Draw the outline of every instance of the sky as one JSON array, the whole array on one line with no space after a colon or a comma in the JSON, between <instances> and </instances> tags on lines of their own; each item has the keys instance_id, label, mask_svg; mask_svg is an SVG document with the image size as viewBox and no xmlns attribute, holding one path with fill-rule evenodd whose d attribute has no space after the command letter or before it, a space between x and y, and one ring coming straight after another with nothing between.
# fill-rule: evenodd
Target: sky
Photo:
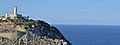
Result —
<instances>
[{"instance_id":1,"label":"sky","mask_svg":"<svg viewBox=\"0 0 120 45\"><path fill-rule=\"evenodd\" d=\"M74 24L89 25L120 25L120 0L0 0L0 15L5 15L7 12L8 14L11 13L13 11L13 7L16 5L17 5L18 11L18 13L23 14L25 16L30 16L30 18L37 20L43 20L51 24Z\"/></svg>"}]
</instances>

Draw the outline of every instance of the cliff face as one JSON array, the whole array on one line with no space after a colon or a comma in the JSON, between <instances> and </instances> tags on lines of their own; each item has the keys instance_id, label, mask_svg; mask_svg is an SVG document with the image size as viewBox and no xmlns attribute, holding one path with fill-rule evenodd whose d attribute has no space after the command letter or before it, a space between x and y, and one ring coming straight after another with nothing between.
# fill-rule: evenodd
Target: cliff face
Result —
<instances>
[{"instance_id":1,"label":"cliff face","mask_svg":"<svg viewBox=\"0 0 120 45\"><path fill-rule=\"evenodd\" d=\"M45 22L40 20L34 20L28 18L28 17L17 15L19 16L12 17L11 19L11 16L1 16L0 19L0 45L72 45L69 41L64 38L64 37L56 27L52 26Z\"/></svg>"}]
</instances>

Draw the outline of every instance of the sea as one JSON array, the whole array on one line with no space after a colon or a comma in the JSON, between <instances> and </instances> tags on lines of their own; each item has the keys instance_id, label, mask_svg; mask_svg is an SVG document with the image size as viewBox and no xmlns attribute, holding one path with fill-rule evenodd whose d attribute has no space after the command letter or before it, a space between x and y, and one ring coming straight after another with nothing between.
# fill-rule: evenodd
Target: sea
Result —
<instances>
[{"instance_id":1,"label":"sea","mask_svg":"<svg viewBox=\"0 0 120 45\"><path fill-rule=\"evenodd\" d=\"M71 45L120 45L120 26L118 25L55 25L60 31L69 42L73 44Z\"/></svg>"}]
</instances>

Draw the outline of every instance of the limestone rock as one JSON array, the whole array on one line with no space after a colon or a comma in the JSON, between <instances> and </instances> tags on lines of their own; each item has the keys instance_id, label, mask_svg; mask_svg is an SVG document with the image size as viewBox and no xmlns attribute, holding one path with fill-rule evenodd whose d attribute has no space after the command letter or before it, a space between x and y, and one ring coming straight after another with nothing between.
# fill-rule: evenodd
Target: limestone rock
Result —
<instances>
[{"instance_id":1,"label":"limestone rock","mask_svg":"<svg viewBox=\"0 0 120 45\"><path fill-rule=\"evenodd\" d=\"M63 35L61 33L56 27L52 26L44 21L40 20L37 20L29 19L28 16L23 16L19 14L16 14L15 11L18 9L16 8L15 7L14 12L12 15L11 13L10 16L1 16L0 19L0 45L72 45L69 41L65 39Z\"/></svg>"}]
</instances>

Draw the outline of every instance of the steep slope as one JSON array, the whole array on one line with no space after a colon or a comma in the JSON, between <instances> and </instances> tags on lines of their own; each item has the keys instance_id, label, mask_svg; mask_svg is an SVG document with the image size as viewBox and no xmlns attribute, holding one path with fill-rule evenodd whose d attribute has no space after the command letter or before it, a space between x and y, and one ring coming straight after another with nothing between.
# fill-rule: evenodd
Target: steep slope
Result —
<instances>
[{"instance_id":1,"label":"steep slope","mask_svg":"<svg viewBox=\"0 0 120 45\"><path fill-rule=\"evenodd\" d=\"M24 16L17 14L12 14L12 16L1 16L0 19L0 45L73 45L67 40L66 40L59 30L55 27L51 25L50 25L44 21L40 20L37 20L29 19L28 15L27 17L25 16Z\"/></svg>"}]
</instances>

